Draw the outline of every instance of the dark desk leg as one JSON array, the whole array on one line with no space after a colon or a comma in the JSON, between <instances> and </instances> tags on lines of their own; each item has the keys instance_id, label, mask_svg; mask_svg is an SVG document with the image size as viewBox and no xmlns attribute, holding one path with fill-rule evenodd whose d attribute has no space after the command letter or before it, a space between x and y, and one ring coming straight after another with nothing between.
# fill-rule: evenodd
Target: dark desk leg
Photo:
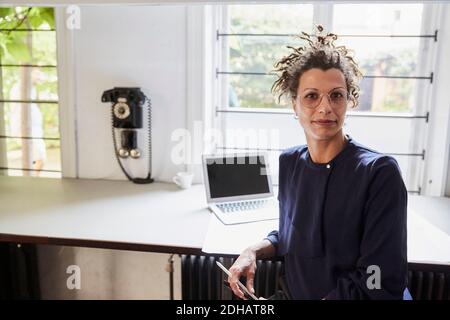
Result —
<instances>
[{"instance_id":1,"label":"dark desk leg","mask_svg":"<svg viewBox=\"0 0 450 320\"><path fill-rule=\"evenodd\" d=\"M174 300L174 260L173 258L174 254L171 254L169 257L166 268L166 270L169 274L169 283L170 289L169 287L170 293L170 300Z\"/></svg>"},{"instance_id":2,"label":"dark desk leg","mask_svg":"<svg viewBox=\"0 0 450 320\"><path fill-rule=\"evenodd\" d=\"M27 244L4 243L0 243L0 299L40 299L39 276L36 250L36 246Z\"/></svg>"}]
</instances>

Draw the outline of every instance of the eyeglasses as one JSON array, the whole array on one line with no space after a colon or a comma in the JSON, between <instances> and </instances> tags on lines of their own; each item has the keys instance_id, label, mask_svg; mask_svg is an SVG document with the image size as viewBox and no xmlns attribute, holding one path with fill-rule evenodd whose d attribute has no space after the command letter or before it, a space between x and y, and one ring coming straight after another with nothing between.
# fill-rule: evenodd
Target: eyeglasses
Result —
<instances>
[{"instance_id":1,"label":"eyeglasses","mask_svg":"<svg viewBox=\"0 0 450 320\"><path fill-rule=\"evenodd\" d=\"M343 90L334 90L327 93L319 93L315 91L308 91L300 95L300 100L301 106L311 109L313 109L320 105L324 95L326 95L331 107L336 108L341 108L346 106L348 101L348 95L347 91L342 89Z\"/></svg>"}]
</instances>

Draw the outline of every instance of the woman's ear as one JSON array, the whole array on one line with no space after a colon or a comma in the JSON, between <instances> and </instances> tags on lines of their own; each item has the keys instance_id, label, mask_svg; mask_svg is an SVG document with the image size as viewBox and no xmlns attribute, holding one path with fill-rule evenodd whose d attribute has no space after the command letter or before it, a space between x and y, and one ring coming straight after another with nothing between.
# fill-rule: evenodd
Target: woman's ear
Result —
<instances>
[{"instance_id":1,"label":"woman's ear","mask_svg":"<svg viewBox=\"0 0 450 320\"><path fill-rule=\"evenodd\" d=\"M355 108L356 104L355 98L353 97L351 97L350 100L350 107L351 109Z\"/></svg>"}]
</instances>

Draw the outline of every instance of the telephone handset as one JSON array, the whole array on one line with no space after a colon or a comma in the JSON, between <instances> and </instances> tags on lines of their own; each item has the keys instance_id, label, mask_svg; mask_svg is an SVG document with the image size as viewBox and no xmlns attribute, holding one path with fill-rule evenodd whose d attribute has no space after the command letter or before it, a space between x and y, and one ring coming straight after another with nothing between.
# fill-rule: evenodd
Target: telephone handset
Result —
<instances>
[{"instance_id":1,"label":"telephone handset","mask_svg":"<svg viewBox=\"0 0 450 320\"><path fill-rule=\"evenodd\" d=\"M143 184L150 183L154 181L151 177L152 160L151 145L151 101L139 88L133 87L115 87L102 93L102 102L112 102L112 134L116 158L120 167L127 178L131 181L138 184ZM149 171L146 178L134 178L129 175L125 169L120 159L124 159L130 157L135 159L140 158L141 154L137 144L137 133L136 129L142 128L143 114L142 108L144 105L148 106L148 143ZM121 145L120 149L117 148L116 133L116 129L121 129Z\"/></svg>"}]
</instances>

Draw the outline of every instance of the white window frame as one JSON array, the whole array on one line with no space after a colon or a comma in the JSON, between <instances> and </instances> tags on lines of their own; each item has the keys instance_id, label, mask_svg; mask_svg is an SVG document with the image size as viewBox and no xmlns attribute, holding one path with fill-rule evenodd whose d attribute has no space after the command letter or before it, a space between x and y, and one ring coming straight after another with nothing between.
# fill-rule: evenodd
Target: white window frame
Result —
<instances>
[{"instance_id":1,"label":"white window frame","mask_svg":"<svg viewBox=\"0 0 450 320\"><path fill-rule=\"evenodd\" d=\"M6 167L7 163L7 154L6 139L1 139L0 137L0 167ZM4 103L0 103L0 135L4 135L5 133L4 109ZM8 175L6 170L0 170L0 176ZM0 99L3 99L3 89L2 91L0 87ZM2 71L0 67L0 81L2 78Z\"/></svg>"},{"instance_id":2,"label":"white window frame","mask_svg":"<svg viewBox=\"0 0 450 320\"><path fill-rule=\"evenodd\" d=\"M57 48L58 84L59 110L60 151L61 153L61 174L63 178L79 178L78 158L77 119L78 121L76 94L76 79L77 71L75 67L75 52L74 39L76 30L67 28L66 23L67 18L66 7L54 7L55 17L55 24Z\"/></svg>"},{"instance_id":3,"label":"white window frame","mask_svg":"<svg viewBox=\"0 0 450 320\"><path fill-rule=\"evenodd\" d=\"M446 184L450 189L450 176L446 179L449 174L450 130L450 98L448 88L450 81L450 64L447 57L450 56L450 25L449 19L450 15L450 5L447 3L439 3L429 9L427 18L429 21L429 25L438 30L438 40L434 55L433 64L430 68L434 71L433 85L427 98L430 108L430 114L427 132L423 136L427 152L425 156L424 167L421 175L423 190L422 194L432 196L444 196L446 192Z\"/></svg>"}]
</instances>

